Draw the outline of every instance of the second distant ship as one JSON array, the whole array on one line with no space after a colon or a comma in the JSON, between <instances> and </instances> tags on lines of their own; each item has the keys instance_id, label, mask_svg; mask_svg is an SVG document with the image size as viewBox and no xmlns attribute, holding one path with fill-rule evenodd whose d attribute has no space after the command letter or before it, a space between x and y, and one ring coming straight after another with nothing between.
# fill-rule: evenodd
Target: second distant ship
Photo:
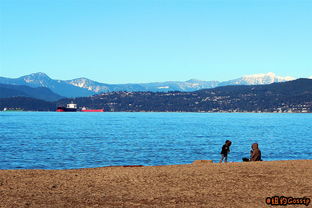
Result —
<instances>
[{"instance_id":1,"label":"second distant ship","mask_svg":"<svg viewBox=\"0 0 312 208\"><path fill-rule=\"evenodd\" d=\"M104 112L104 109L88 109L85 107L84 106L81 110L81 112Z\"/></svg>"}]
</instances>

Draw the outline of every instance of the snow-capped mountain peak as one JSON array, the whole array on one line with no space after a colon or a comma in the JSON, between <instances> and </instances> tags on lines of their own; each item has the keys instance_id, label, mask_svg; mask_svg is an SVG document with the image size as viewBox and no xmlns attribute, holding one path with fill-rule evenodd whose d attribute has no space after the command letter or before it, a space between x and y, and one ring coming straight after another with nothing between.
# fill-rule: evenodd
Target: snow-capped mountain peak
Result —
<instances>
[{"instance_id":1,"label":"snow-capped mountain peak","mask_svg":"<svg viewBox=\"0 0 312 208\"><path fill-rule=\"evenodd\" d=\"M232 80L225 82L222 83L222 85L256 85L269 84L277 82L282 82L294 80L295 78L288 76L284 77L275 75L275 73L271 72L264 74L260 74L246 75L240 78Z\"/></svg>"},{"instance_id":2,"label":"snow-capped mountain peak","mask_svg":"<svg viewBox=\"0 0 312 208\"><path fill-rule=\"evenodd\" d=\"M33 73L29 75L23 76L18 79L20 79L32 86L48 87L46 86L48 86L47 82L48 82L52 79L49 76L44 73L40 72L36 72L38 73Z\"/></svg>"},{"instance_id":3,"label":"snow-capped mountain peak","mask_svg":"<svg viewBox=\"0 0 312 208\"><path fill-rule=\"evenodd\" d=\"M275 73L271 72L265 74L261 74L247 75L241 78L250 84L268 84L276 82L280 82L294 80L295 78L289 76L285 77L275 75Z\"/></svg>"},{"instance_id":4,"label":"snow-capped mountain peak","mask_svg":"<svg viewBox=\"0 0 312 208\"><path fill-rule=\"evenodd\" d=\"M79 78L71 80L65 81L69 84L77 87L84 88L90 91L97 93L103 91L107 91L107 88L105 84L96 82L92 80L82 77L83 78Z\"/></svg>"},{"instance_id":5,"label":"snow-capped mountain peak","mask_svg":"<svg viewBox=\"0 0 312 208\"><path fill-rule=\"evenodd\" d=\"M74 80L70 80L67 82L73 85L81 88L84 88L91 82L93 81L86 78L82 77L83 78L72 79Z\"/></svg>"},{"instance_id":6,"label":"snow-capped mountain peak","mask_svg":"<svg viewBox=\"0 0 312 208\"><path fill-rule=\"evenodd\" d=\"M25 78L38 79L50 79L50 78L47 74L40 72L36 72L38 73L34 73L27 75L26 75L21 78Z\"/></svg>"}]
</instances>

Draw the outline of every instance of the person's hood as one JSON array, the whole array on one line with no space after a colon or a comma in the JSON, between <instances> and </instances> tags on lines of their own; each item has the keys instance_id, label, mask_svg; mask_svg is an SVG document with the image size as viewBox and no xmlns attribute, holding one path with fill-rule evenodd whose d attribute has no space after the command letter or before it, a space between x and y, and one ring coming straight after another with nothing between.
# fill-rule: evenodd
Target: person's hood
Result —
<instances>
[{"instance_id":1,"label":"person's hood","mask_svg":"<svg viewBox=\"0 0 312 208\"><path fill-rule=\"evenodd\" d=\"M253 143L251 147L252 147L253 150L258 149L258 144L257 143Z\"/></svg>"}]
</instances>

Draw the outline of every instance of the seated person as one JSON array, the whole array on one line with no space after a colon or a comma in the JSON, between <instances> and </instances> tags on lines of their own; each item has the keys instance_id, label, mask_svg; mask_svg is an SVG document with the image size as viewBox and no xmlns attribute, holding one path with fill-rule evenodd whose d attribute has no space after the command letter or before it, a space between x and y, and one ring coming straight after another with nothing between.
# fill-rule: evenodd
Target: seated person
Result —
<instances>
[{"instance_id":1,"label":"seated person","mask_svg":"<svg viewBox=\"0 0 312 208\"><path fill-rule=\"evenodd\" d=\"M253 143L251 147L253 149L250 152L250 159L246 158L243 158L243 161L247 162L248 161L262 161L261 156L261 152L259 148L258 149L258 145L257 143Z\"/></svg>"}]
</instances>

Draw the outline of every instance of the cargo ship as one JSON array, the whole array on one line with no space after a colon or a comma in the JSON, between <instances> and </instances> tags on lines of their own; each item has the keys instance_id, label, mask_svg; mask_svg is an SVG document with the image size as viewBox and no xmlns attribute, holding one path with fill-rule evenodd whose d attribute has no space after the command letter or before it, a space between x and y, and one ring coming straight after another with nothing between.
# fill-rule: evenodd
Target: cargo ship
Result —
<instances>
[{"instance_id":1,"label":"cargo ship","mask_svg":"<svg viewBox=\"0 0 312 208\"><path fill-rule=\"evenodd\" d=\"M84 106L81 110L81 112L104 112L104 109L88 109L85 107Z\"/></svg>"},{"instance_id":2,"label":"cargo ship","mask_svg":"<svg viewBox=\"0 0 312 208\"><path fill-rule=\"evenodd\" d=\"M85 107L81 108L81 110L78 109L77 104L71 103L69 105L68 103L66 107L61 106L56 109L57 112L75 112L79 111L80 112L104 112L104 109L88 109Z\"/></svg>"},{"instance_id":3,"label":"cargo ship","mask_svg":"<svg viewBox=\"0 0 312 208\"><path fill-rule=\"evenodd\" d=\"M66 107L64 107L62 106L57 108L56 111L59 112L77 112L77 104L71 103L69 105L68 103Z\"/></svg>"}]
</instances>

